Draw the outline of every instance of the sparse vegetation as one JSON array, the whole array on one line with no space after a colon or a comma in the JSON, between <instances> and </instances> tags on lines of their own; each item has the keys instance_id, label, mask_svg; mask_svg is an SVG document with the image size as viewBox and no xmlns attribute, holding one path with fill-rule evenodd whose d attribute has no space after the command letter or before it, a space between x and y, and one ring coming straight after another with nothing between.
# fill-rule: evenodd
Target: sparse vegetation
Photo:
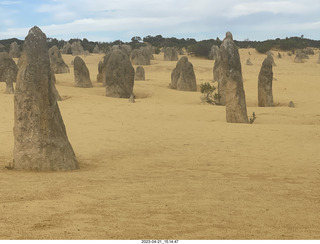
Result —
<instances>
[{"instance_id":1,"label":"sparse vegetation","mask_svg":"<svg viewBox=\"0 0 320 244\"><path fill-rule=\"evenodd\" d=\"M260 43L256 46L256 50L260 53L265 53L271 50L275 45L273 41L274 40L270 40L268 41L267 41Z\"/></svg>"},{"instance_id":2,"label":"sparse vegetation","mask_svg":"<svg viewBox=\"0 0 320 244\"><path fill-rule=\"evenodd\" d=\"M268 40L261 42L258 43L255 48L258 52L263 53L264 53L272 49L277 49L285 51L292 51L296 49L302 49L308 47L320 48L320 41L305 39L304 39L302 35L301 37L293 37L282 39L278 38L274 40Z\"/></svg>"},{"instance_id":3,"label":"sparse vegetation","mask_svg":"<svg viewBox=\"0 0 320 244\"><path fill-rule=\"evenodd\" d=\"M48 48L50 48L55 45L60 49L68 42L71 44L76 41L80 41L84 49L92 52L97 44L100 50L107 51L111 46L121 44L128 44L134 49L138 49L148 43L157 48L157 52L163 47L175 47L179 49L184 48L186 49L188 53L207 58L211 48L214 45L220 46L222 42L219 38L197 41L193 38L183 38L179 39L174 37L164 37L161 35L151 36L149 35L143 38L136 36L132 37L129 42L125 42L118 40L111 42L93 42L86 39L73 38L67 41L54 38L47 38ZM277 38L273 40L259 41L251 41L248 39L241 41L234 40L235 44L240 48L249 48L247 47L255 48L259 53L264 53L272 49L277 49L285 51L292 51L296 49L302 49L307 47L320 48L320 40L305 39L303 35L298 37L288 37L284 39ZM4 45L7 52L9 52L10 44L15 41L21 46L25 41L14 38L12 39L0 40L0 44Z\"/></svg>"},{"instance_id":4,"label":"sparse vegetation","mask_svg":"<svg viewBox=\"0 0 320 244\"><path fill-rule=\"evenodd\" d=\"M200 85L200 90L203 95L201 97L202 102L208 103L214 105L220 105L220 97L218 93L214 93L214 92L216 89L217 88L213 85L209 85L211 84L208 82L205 83Z\"/></svg>"},{"instance_id":5,"label":"sparse vegetation","mask_svg":"<svg viewBox=\"0 0 320 244\"><path fill-rule=\"evenodd\" d=\"M252 118L249 118L249 123L252 124L253 124L256 118L256 115L254 111L252 114Z\"/></svg>"},{"instance_id":6,"label":"sparse vegetation","mask_svg":"<svg viewBox=\"0 0 320 244\"><path fill-rule=\"evenodd\" d=\"M190 54L194 54L195 56L202 57L208 57L211 49L213 45L220 46L222 42L218 37L216 40L212 39L208 40L204 40L196 43L187 47L187 52Z\"/></svg>"}]
</instances>

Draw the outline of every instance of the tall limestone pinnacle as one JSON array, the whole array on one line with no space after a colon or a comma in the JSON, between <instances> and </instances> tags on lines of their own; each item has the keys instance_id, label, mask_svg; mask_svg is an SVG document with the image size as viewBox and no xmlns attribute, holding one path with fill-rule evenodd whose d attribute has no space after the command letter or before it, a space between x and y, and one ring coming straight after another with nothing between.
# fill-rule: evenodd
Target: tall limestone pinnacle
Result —
<instances>
[{"instance_id":1,"label":"tall limestone pinnacle","mask_svg":"<svg viewBox=\"0 0 320 244\"><path fill-rule=\"evenodd\" d=\"M233 40L232 34L227 31L226 36L221 45L220 50L220 66L222 79L224 80L225 90L226 117L227 122L232 123L248 123L247 110L246 105L245 94L243 86L243 82L241 65L239 52Z\"/></svg>"},{"instance_id":2,"label":"tall limestone pinnacle","mask_svg":"<svg viewBox=\"0 0 320 244\"><path fill-rule=\"evenodd\" d=\"M272 64L273 58L272 60L269 56L263 61L258 78L258 106L261 107L270 107L274 106L273 99L272 87L273 77L273 70L272 72L273 62Z\"/></svg>"},{"instance_id":3,"label":"tall limestone pinnacle","mask_svg":"<svg viewBox=\"0 0 320 244\"><path fill-rule=\"evenodd\" d=\"M47 45L46 40L46 36L39 28L35 26L29 32L25 39L21 61L21 65L17 77L16 91L14 97L14 168L18 170L36 170L40 171L59 170L73 170L78 168L77 160L71 144L69 142L66 131L53 90L54 83L52 79Z\"/></svg>"}]
</instances>

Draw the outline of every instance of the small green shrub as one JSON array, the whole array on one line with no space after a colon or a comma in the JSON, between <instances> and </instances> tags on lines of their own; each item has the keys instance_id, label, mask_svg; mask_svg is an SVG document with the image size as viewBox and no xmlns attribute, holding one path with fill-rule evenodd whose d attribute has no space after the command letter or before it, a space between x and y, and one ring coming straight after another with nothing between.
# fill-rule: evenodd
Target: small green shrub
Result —
<instances>
[{"instance_id":1,"label":"small green shrub","mask_svg":"<svg viewBox=\"0 0 320 244\"><path fill-rule=\"evenodd\" d=\"M255 112L252 113L252 118L249 119L250 124L253 124L256 118Z\"/></svg>"},{"instance_id":2,"label":"small green shrub","mask_svg":"<svg viewBox=\"0 0 320 244\"><path fill-rule=\"evenodd\" d=\"M209 94L213 93L216 89L216 87L212 85L212 87L209 82L207 82L205 83L200 85L200 87L201 93L208 94Z\"/></svg>"},{"instance_id":3,"label":"small green shrub","mask_svg":"<svg viewBox=\"0 0 320 244\"><path fill-rule=\"evenodd\" d=\"M266 42L268 41L264 42L263 42L259 44L256 46L256 50L260 53L266 53L266 52L271 50L272 47L273 49L273 43L271 42Z\"/></svg>"},{"instance_id":4,"label":"small green shrub","mask_svg":"<svg viewBox=\"0 0 320 244\"><path fill-rule=\"evenodd\" d=\"M216 87L212 85L208 82L205 83L200 85L200 90L203 95L201 98L202 101L211 104L216 105L220 105L220 98L221 98L219 94L214 92L216 89Z\"/></svg>"}]
</instances>

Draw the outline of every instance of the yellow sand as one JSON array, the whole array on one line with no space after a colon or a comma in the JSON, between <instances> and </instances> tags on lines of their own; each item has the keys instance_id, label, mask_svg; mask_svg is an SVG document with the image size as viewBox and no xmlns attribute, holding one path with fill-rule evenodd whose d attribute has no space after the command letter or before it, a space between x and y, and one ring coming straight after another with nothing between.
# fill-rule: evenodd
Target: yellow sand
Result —
<instances>
[{"instance_id":1,"label":"yellow sand","mask_svg":"<svg viewBox=\"0 0 320 244\"><path fill-rule=\"evenodd\" d=\"M171 73L177 62L163 62L163 55L156 55L150 66L145 66L146 81L136 81L134 88L137 103L129 103L127 99L110 98L105 96L105 89L96 80L98 62L103 55L94 55L83 57L89 69L94 88L74 88L72 55L63 55L64 60L70 67L71 74L56 75L57 88L64 99L59 104L69 138L79 161L80 169L72 172L24 172L10 171L4 168L13 159L13 95L4 94L5 83L0 84L0 239L320 239L320 67L317 63L318 53L302 64L293 63L294 56L289 57L285 52L282 59L275 58L273 93L276 107L268 108L257 108L257 79L264 56L253 49L240 49L248 114L256 113L257 118L254 124L228 124L225 119L225 107L200 103L201 92L184 92L168 89ZM192 57L188 57L194 66L198 85L212 80L213 61ZM253 66L244 65L250 51ZM292 100L296 108L288 108L288 102Z\"/></svg>"}]
</instances>

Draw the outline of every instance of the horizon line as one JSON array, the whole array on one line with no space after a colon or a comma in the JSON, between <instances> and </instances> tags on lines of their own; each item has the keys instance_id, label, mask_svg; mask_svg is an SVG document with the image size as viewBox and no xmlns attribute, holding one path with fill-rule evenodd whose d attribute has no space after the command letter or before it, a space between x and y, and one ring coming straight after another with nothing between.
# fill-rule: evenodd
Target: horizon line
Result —
<instances>
[{"instance_id":1,"label":"horizon line","mask_svg":"<svg viewBox=\"0 0 320 244\"><path fill-rule=\"evenodd\" d=\"M320 40L315 39L305 38L304 35L300 35L302 36L293 36L282 38L279 37L271 39L259 40L251 40L248 38L249 39L240 40L234 39L234 41L241 42L263 42L267 41L278 40L278 39L283 40L293 38L297 38L314 41L320 41ZM69 40L64 39L62 38L60 39L56 37L47 36L47 39L55 39L59 41L63 41L68 42L73 39L79 40L83 40L85 39L89 41L89 42L106 43L111 43L116 41L120 41L124 43L130 43L133 41L124 41L120 39L116 39L112 41L97 41L89 40L88 38L84 37L85 38L75 37L69 38ZM149 36L154 37L161 35L163 39L176 38L177 40L181 40L183 39L187 40L188 39L192 39L196 40L196 42L206 41L211 40L215 40L219 39L220 41L224 40L218 37L214 38L205 39L197 40L196 38L192 37L186 37L178 38L173 36L169 37L164 37L164 36L160 34L158 35L148 35L140 39L144 40L142 39ZM0 41L4 41L14 39L16 39L20 41L24 41L24 39L22 39L15 37L11 37L13 38L0 39ZM143 40L142 42L138 42L140 43L144 43ZM135 37L137 36L132 36Z\"/></svg>"}]
</instances>

